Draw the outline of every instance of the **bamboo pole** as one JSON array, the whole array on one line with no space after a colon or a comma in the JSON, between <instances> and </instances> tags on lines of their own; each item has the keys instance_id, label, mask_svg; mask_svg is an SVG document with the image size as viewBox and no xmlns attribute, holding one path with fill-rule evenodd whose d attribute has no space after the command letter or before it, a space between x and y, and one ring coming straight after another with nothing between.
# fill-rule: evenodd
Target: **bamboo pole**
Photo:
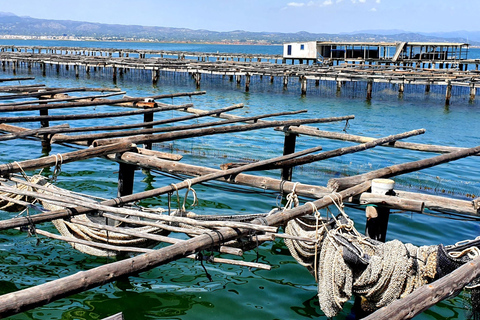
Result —
<instances>
[{"instance_id":1,"label":"bamboo pole","mask_svg":"<svg viewBox=\"0 0 480 320\"><path fill-rule=\"evenodd\" d=\"M480 256L458 268L449 274L429 284L423 286L415 290L404 298L396 300L362 319L367 320L372 320L389 319L393 320L410 319L439 302L445 299L453 296L457 294L469 283L480 276Z\"/></svg>"},{"instance_id":2,"label":"bamboo pole","mask_svg":"<svg viewBox=\"0 0 480 320\"><path fill-rule=\"evenodd\" d=\"M480 152L480 146L476 147L449 153L430 158L396 165L372 171L367 173L349 177L330 179L327 186L332 190L340 190L345 189L363 182L377 178L386 178L419 170L467 157L476 154Z\"/></svg>"},{"instance_id":3,"label":"bamboo pole","mask_svg":"<svg viewBox=\"0 0 480 320\"><path fill-rule=\"evenodd\" d=\"M0 175L3 175L16 172L33 170L59 164L82 160L105 155L111 153L124 152L134 150L136 147L130 143L122 143L118 144L104 146L100 148L98 147L81 150L55 155L45 157L37 159L34 159L0 165Z\"/></svg>"},{"instance_id":4,"label":"bamboo pole","mask_svg":"<svg viewBox=\"0 0 480 320\"><path fill-rule=\"evenodd\" d=\"M72 275L40 285L0 296L0 317L5 317L37 307L70 295L96 287L130 274L146 271L194 253L198 251L229 240L248 234L248 230L227 228L222 228L214 232L210 232L179 243L128 259L93 268L89 270L76 273ZM298 207L265 217L266 225L276 225L306 214L311 214L314 210L311 204L306 204ZM347 190L344 190L337 194L337 200L352 196L370 189L370 182L366 182ZM312 203L314 207L320 209L332 204L335 197L325 197ZM263 224L258 219L254 223Z\"/></svg>"},{"instance_id":5,"label":"bamboo pole","mask_svg":"<svg viewBox=\"0 0 480 320\"><path fill-rule=\"evenodd\" d=\"M94 140L93 145L98 146L113 143L120 141L128 141L140 144L140 143L170 141L174 140L201 136L236 132L247 131L278 126L294 126L309 123L322 123L340 121L352 119L355 117L353 116L345 116L341 117L319 118L310 119L295 120L260 122L252 124L226 126L213 128L197 129L190 130L183 132L184 131L151 135L143 135L124 138Z\"/></svg>"},{"instance_id":6,"label":"bamboo pole","mask_svg":"<svg viewBox=\"0 0 480 320\"><path fill-rule=\"evenodd\" d=\"M126 111L102 113L84 114L55 115L37 116L30 116L8 117L0 117L0 123L11 123L26 122L49 121L76 120L89 119L99 118L116 117L120 117L132 115L151 113L187 108L193 104L186 104L184 105L168 105L161 107L152 108Z\"/></svg>"},{"instance_id":7,"label":"bamboo pole","mask_svg":"<svg viewBox=\"0 0 480 320\"><path fill-rule=\"evenodd\" d=\"M155 133L188 130L222 125L227 124L235 123L243 121L256 120L263 118L296 114L306 112L306 110L300 110L302 111L284 112L254 116L245 118L241 120L228 120L213 122L200 123L189 125L184 125L156 128L151 128L136 130L119 131L103 133L79 135L73 135L58 137L53 136L52 141L57 143L64 142L80 141L84 140L91 141L98 139L103 139L115 137L121 137ZM164 123L171 122L172 119L168 119L159 121ZM197 115L197 117L206 116L205 115ZM154 122L148 122L149 125ZM214 112L209 114L215 114Z\"/></svg>"}]
</instances>

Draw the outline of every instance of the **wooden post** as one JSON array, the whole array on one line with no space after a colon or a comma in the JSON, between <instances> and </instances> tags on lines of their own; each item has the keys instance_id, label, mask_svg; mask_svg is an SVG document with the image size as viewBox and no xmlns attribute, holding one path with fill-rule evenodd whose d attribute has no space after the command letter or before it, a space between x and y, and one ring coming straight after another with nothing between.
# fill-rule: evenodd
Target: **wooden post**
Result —
<instances>
[{"instance_id":1,"label":"wooden post","mask_svg":"<svg viewBox=\"0 0 480 320\"><path fill-rule=\"evenodd\" d=\"M452 88L451 81L449 81L447 82L446 93L445 100L445 104L448 105L450 104L450 101L452 93L451 94Z\"/></svg>"},{"instance_id":2,"label":"wooden post","mask_svg":"<svg viewBox=\"0 0 480 320\"><path fill-rule=\"evenodd\" d=\"M245 92L249 92L250 86L251 76L248 72L245 76Z\"/></svg>"},{"instance_id":3,"label":"wooden post","mask_svg":"<svg viewBox=\"0 0 480 320\"><path fill-rule=\"evenodd\" d=\"M297 134L287 132L285 133L284 144L284 148L283 155L286 155L291 154L295 152L295 147ZM292 181L293 167L289 166L291 167L283 167L281 171L281 179L283 180Z\"/></svg>"},{"instance_id":4,"label":"wooden post","mask_svg":"<svg viewBox=\"0 0 480 320\"><path fill-rule=\"evenodd\" d=\"M120 197L132 194L133 192L134 177L135 169L136 168L134 165L122 163L120 162L119 166L118 185L118 189L117 196Z\"/></svg>"},{"instance_id":5,"label":"wooden post","mask_svg":"<svg viewBox=\"0 0 480 320\"><path fill-rule=\"evenodd\" d=\"M241 82L241 75L236 75L235 78L236 76L236 82L238 86Z\"/></svg>"},{"instance_id":6,"label":"wooden post","mask_svg":"<svg viewBox=\"0 0 480 320\"><path fill-rule=\"evenodd\" d=\"M115 65L112 66L113 74L113 83L116 83L117 81L117 69Z\"/></svg>"},{"instance_id":7,"label":"wooden post","mask_svg":"<svg viewBox=\"0 0 480 320\"><path fill-rule=\"evenodd\" d=\"M475 98L476 94L476 91L475 84L473 81L470 85L470 102L473 102Z\"/></svg>"},{"instance_id":8,"label":"wooden post","mask_svg":"<svg viewBox=\"0 0 480 320\"><path fill-rule=\"evenodd\" d=\"M152 84L155 85L158 83L159 77L160 72L159 69L153 69L152 72Z\"/></svg>"},{"instance_id":9,"label":"wooden post","mask_svg":"<svg viewBox=\"0 0 480 320\"><path fill-rule=\"evenodd\" d=\"M366 210L367 221L366 223L365 234L372 239L380 241L385 242L390 211L391 210L385 207L382 207L367 205ZM389 193L393 191L394 181L390 179L373 179L372 184L372 194L379 194L384 195Z\"/></svg>"},{"instance_id":10,"label":"wooden post","mask_svg":"<svg viewBox=\"0 0 480 320\"><path fill-rule=\"evenodd\" d=\"M283 79L283 86L284 90L287 89L288 83L288 76L284 76Z\"/></svg>"},{"instance_id":11,"label":"wooden post","mask_svg":"<svg viewBox=\"0 0 480 320\"><path fill-rule=\"evenodd\" d=\"M154 114L153 112L151 113L145 113L144 116L144 122L146 123L155 121L154 120ZM152 143L150 142L148 142L144 144L144 148L150 150L152 150ZM152 128L154 127L151 125L147 125L144 127L145 129Z\"/></svg>"},{"instance_id":12,"label":"wooden post","mask_svg":"<svg viewBox=\"0 0 480 320\"><path fill-rule=\"evenodd\" d=\"M368 80L367 85L367 94L366 98L367 100L371 100L372 96L373 82L373 80Z\"/></svg>"},{"instance_id":13,"label":"wooden post","mask_svg":"<svg viewBox=\"0 0 480 320\"><path fill-rule=\"evenodd\" d=\"M197 90L198 88L199 90L201 83L201 73L197 72L194 75L195 82Z\"/></svg>"},{"instance_id":14,"label":"wooden post","mask_svg":"<svg viewBox=\"0 0 480 320\"><path fill-rule=\"evenodd\" d=\"M431 86L429 82L426 86L425 84L425 93L429 93L431 89Z\"/></svg>"},{"instance_id":15,"label":"wooden post","mask_svg":"<svg viewBox=\"0 0 480 320\"><path fill-rule=\"evenodd\" d=\"M301 84L301 95L304 96L306 95L307 89L307 78L303 75L299 77Z\"/></svg>"},{"instance_id":16,"label":"wooden post","mask_svg":"<svg viewBox=\"0 0 480 320\"><path fill-rule=\"evenodd\" d=\"M79 78L79 69L78 65L74 65L75 74L76 78Z\"/></svg>"}]
</instances>

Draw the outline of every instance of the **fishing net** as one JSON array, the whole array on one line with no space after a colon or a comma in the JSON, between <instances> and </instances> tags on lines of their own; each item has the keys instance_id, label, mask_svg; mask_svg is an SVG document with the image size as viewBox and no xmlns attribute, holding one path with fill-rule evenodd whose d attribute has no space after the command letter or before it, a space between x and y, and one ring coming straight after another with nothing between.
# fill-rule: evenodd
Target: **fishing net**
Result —
<instances>
[{"instance_id":1,"label":"fishing net","mask_svg":"<svg viewBox=\"0 0 480 320\"><path fill-rule=\"evenodd\" d=\"M327 317L332 317L342 310L344 304L354 295L361 297L361 306L364 311L373 311L384 306L397 299L403 298L417 288L449 273L471 258L467 256L454 257L441 245L423 246L419 247L395 240L384 243L363 236L355 228L353 222L344 212L340 203L334 201L341 213L328 221L321 219L318 211L314 210L314 216L295 219L289 221L285 228L285 232L294 238L285 239L285 243L294 258L311 272L318 284L318 296L321 309ZM312 241L295 240L295 237L308 238Z\"/></svg>"}]
</instances>

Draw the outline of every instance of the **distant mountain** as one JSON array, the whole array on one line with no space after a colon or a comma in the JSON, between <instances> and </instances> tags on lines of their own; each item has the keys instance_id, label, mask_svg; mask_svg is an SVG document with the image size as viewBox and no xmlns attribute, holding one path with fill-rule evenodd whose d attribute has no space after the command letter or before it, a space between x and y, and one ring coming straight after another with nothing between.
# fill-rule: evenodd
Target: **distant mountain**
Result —
<instances>
[{"instance_id":1,"label":"distant mountain","mask_svg":"<svg viewBox=\"0 0 480 320\"><path fill-rule=\"evenodd\" d=\"M401 30L382 30L362 31L345 34L335 34L302 32L292 33L266 32L251 32L240 30L225 32L220 32L205 30L195 30L183 28L155 27L135 25L106 24L65 20L38 19L29 17L20 17L10 13L0 12L0 36L26 36L43 38L47 37L62 38L78 38L108 40L139 40L169 42L189 42L252 43L275 44L297 41L386 41L390 42L401 41L435 41L466 42L468 38L471 44L480 45L480 32L464 33L466 32L436 34L407 33Z\"/></svg>"}]
</instances>

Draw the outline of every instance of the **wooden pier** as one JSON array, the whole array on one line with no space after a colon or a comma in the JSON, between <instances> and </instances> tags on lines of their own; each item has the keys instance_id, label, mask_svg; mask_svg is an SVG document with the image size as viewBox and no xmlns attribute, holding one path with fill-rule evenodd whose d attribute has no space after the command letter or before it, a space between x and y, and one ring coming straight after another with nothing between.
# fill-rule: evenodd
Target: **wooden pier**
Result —
<instances>
[{"instance_id":1,"label":"wooden pier","mask_svg":"<svg viewBox=\"0 0 480 320\"><path fill-rule=\"evenodd\" d=\"M443 88L445 103L450 105L453 88L465 88L470 101L474 101L480 76L478 69L480 60L469 60L457 61L448 68L435 68L430 64L406 61L392 62L382 62L358 59L347 59L341 64L335 66L298 64L290 65L278 63L282 60L281 56L208 53L200 53L113 49L36 47L22 47L2 46L0 50L0 62L4 71L9 70L15 74L20 68L29 72L33 68L39 68L42 74L59 72L63 70L74 73L78 77L97 73L110 77L114 83L129 72L139 71L148 72L152 83L156 84L163 73L190 75L197 88L201 88L204 79L229 77L230 81L236 81L238 85L243 85L246 92L257 83L266 81L270 83L279 82L286 88L294 84L298 85L300 94L305 95L312 86L318 87L321 81L336 84L337 95L346 83L361 83L364 87L364 97L368 100L375 98L374 89L379 85L391 85L397 88L399 95L403 95L406 86L416 87L428 94L434 85ZM474 69L467 71L467 65L474 65Z\"/></svg>"},{"instance_id":2,"label":"wooden pier","mask_svg":"<svg viewBox=\"0 0 480 320\"><path fill-rule=\"evenodd\" d=\"M126 93L116 88L50 88L42 84L0 87L3 91L0 98L11 102L0 104L0 112L9 112L8 116L0 117L0 140L29 139L41 140L47 154L52 143L75 144L80 150L34 159L21 159L0 165L0 199L10 205L29 206L27 199L37 199L43 206L44 212L0 221L0 230L27 227L38 235L71 243L74 248L108 254L131 253L137 256L107 264L40 285L0 296L0 317L9 316L94 287L183 258L203 261L202 249L211 249L216 253L208 262L232 264L253 268L269 269L269 265L239 260L234 257L264 242L279 238L300 242L311 243L317 240L282 232L277 228L301 217L317 218L317 232L319 225L317 210L346 202L355 205L375 205L377 216L370 216L366 227L371 238L384 239L391 208L421 213L427 208L477 219L480 213L478 198L472 201L395 190L386 194L371 193L372 179L391 177L463 158L480 155L480 146L469 148L455 148L398 141L426 132L422 128L376 139L320 130L314 126L329 122L354 120L353 114L327 118L300 118L305 111L268 114L251 117L232 116L231 111L244 106L240 104L215 110L200 110L189 104L173 105L158 101L166 98L206 94L201 91L141 97L110 98ZM287 206L272 214L252 214L223 217L188 214L180 206L175 214L169 211L162 212L130 206L132 202L161 195L170 195L185 188L185 199L196 184L212 180L289 194L291 199L301 196L311 200L305 203ZM152 143L186 138L263 129L268 128L285 136L282 155L246 164L225 164L221 169L205 167L183 162L181 155L151 150ZM442 153L424 160L407 162L373 171L367 174L330 180L327 186L303 184L293 180L292 171L298 166L365 150L376 147L393 147ZM110 199L99 201L56 187L50 182L39 185L16 177L13 173L28 172L47 167L59 169L63 163L98 157L119 163L118 193ZM129 240L120 245L107 237L102 241L55 234L39 229L42 223L59 220L95 230L96 234L112 232ZM134 173L138 168L187 175L190 179L139 193L133 193ZM320 147L297 151L298 134L356 142L360 144L322 152ZM477 257L455 271L462 275L462 283L447 276L439 280L452 291L460 290L478 276L480 261ZM105 119L105 125L93 127L69 127L72 120L92 118L93 114L79 112L87 106L102 106L108 109L95 115ZM426 293L424 289L412 292L406 302L422 296L422 307L410 310L409 318L448 296L444 294ZM125 64L121 68L146 66L179 65L188 73L190 62L177 60L150 65L132 61L124 57L114 61ZM143 121L114 125L107 121L111 116L122 117L135 115L143 117ZM162 126L200 117L213 117L221 120L190 125ZM279 179L247 174L247 171L283 169ZM29 64L30 59L38 59L38 54L25 53L7 63ZM380 309L371 317L399 319L391 309ZM170 244L159 249L138 245L131 245L132 241ZM34 63L69 63L71 57L56 57ZM117 226L84 220L83 216L119 222ZM39 127L33 130L7 123L37 122ZM64 108L76 108L76 115L58 115L54 112ZM188 113L155 119L166 110ZM123 106L127 111L109 112L108 106ZM291 120L266 120L280 115L291 116ZM92 61L82 58L78 65L87 68ZM343 66L342 70L360 72L359 67ZM113 61L108 58L102 68L119 68L108 64ZM60 125L50 126L51 121L63 121ZM13 185L23 185L31 188L14 188ZM324 227L333 221L321 220ZM480 247L479 240L471 246ZM168 233L175 233L177 237L169 237ZM4 80L15 81L18 77ZM83 96L74 96L81 91ZM149 58L141 58L153 63Z\"/></svg>"}]
</instances>

